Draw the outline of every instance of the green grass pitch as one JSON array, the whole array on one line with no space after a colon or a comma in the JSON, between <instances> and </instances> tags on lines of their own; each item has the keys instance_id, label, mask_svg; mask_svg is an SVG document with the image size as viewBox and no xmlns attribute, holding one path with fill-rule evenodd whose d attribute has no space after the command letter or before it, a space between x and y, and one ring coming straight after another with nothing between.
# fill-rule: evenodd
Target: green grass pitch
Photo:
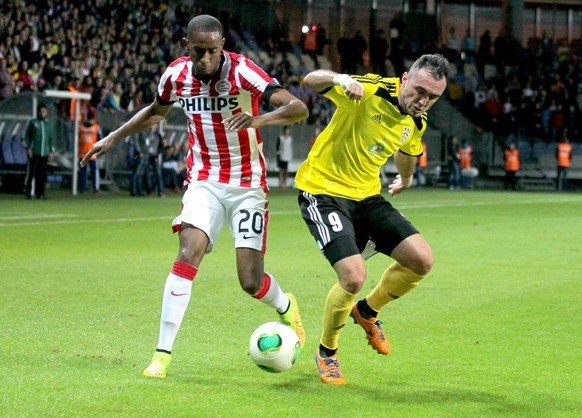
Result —
<instances>
[{"instance_id":1,"label":"green grass pitch","mask_svg":"<svg viewBox=\"0 0 582 418\"><path fill-rule=\"evenodd\" d=\"M248 340L255 327L276 317L273 311L241 292L236 278L232 239L225 229L214 251L203 260L188 310L174 348L173 362L164 381L141 377L157 342L162 287L177 252L177 237L170 232L171 220L180 210L180 196L133 198L124 195L72 196L65 192L49 191L47 201L26 201L20 196L0 195L0 416L5 417L439 417L582 417L582 195L574 194L414 189L400 195L391 202L421 230L433 247L436 266L416 290L388 306L380 315L394 352L388 356L379 356L367 344L362 331L350 322L342 334L339 354L348 385L339 387L320 384L313 356L319 340L325 295L336 279L301 219L293 191L272 190L267 267L285 290L296 293L308 337L298 362L290 371L275 375L261 371L248 359ZM391 260L379 254L367 262L368 276L363 292L368 292Z\"/></svg>"}]
</instances>

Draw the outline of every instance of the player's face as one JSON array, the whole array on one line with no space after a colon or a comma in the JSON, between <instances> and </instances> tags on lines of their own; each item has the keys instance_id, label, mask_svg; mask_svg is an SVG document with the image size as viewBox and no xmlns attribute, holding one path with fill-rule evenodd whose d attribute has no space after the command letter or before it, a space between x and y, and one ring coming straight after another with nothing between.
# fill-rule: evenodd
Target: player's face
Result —
<instances>
[{"instance_id":1,"label":"player's face","mask_svg":"<svg viewBox=\"0 0 582 418\"><path fill-rule=\"evenodd\" d=\"M224 41L219 32L192 32L188 38L183 38L182 42L188 53L194 66L194 74L198 77L208 77L214 75L218 70L220 65L221 53L224 45Z\"/></svg>"},{"instance_id":2,"label":"player's face","mask_svg":"<svg viewBox=\"0 0 582 418\"><path fill-rule=\"evenodd\" d=\"M399 94L399 104L402 110L407 114L414 117L418 117L430 109L442 94L446 87L446 79L437 80L427 71L421 69L411 75L404 73Z\"/></svg>"}]
</instances>

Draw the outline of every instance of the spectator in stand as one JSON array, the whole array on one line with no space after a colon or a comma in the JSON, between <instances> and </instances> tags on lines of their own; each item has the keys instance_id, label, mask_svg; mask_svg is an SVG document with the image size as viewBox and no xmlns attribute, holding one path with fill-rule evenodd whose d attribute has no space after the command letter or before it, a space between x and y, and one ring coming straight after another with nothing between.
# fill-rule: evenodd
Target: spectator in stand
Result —
<instances>
[{"instance_id":1,"label":"spectator in stand","mask_svg":"<svg viewBox=\"0 0 582 418\"><path fill-rule=\"evenodd\" d=\"M459 145L457 136L452 136L449 141L448 148L448 160L449 174L447 187L451 190L459 189L461 184L460 162Z\"/></svg>"},{"instance_id":2,"label":"spectator in stand","mask_svg":"<svg viewBox=\"0 0 582 418\"><path fill-rule=\"evenodd\" d=\"M11 75L7 69L7 62L3 54L0 53L0 101L4 100L13 95L15 86L14 81Z\"/></svg>"},{"instance_id":3,"label":"spectator in stand","mask_svg":"<svg viewBox=\"0 0 582 418\"><path fill-rule=\"evenodd\" d=\"M356 65L354 53L353 39L347 31L337 40L337 49L340 59L340 67L342 73L352 74L356 74Z\"/></svg>"},{"instance_id":4,"label":"spectator in stand","mask_svg":"<svg viewBox=\"0 0 582 418\"><path fill-rule=\"evenodd\" d=\"M492 39L489 30L485 30L483 34L481 35L476 59L477 69L480 75L483 76L484 74L484 69L485 65L490 63L492 58L492 50L491 52L492 44Z\"/></svg>"},{"instance_id":5,"label":"spectator in stand","mask_svg":"<svg viewBox=\"0 0 582 418\"><path fill-rule=\"evenodd\" d=\"M446 40L445 57L452 63L458 65L459 57L459 52L460 42L458 37L456 34L456 30L454 26L451 26L449 29L448 36Z\"/></svg>"},{"instance_id":6,"label":"spectator in stand","mask_svg":"<svg viewBox=\"0 0 582 418\"><path fill-rule=\"evenodd\" d=\"M310 146L309 148L311 149L315 143L316 140L320 133L321 133L322 129L320 126L316 125L313 130L312 137L311 135L310 142Z\"/></svg>"},{"instance_id":7,"label":"spectator in stand","mask_svg":"<svg viewBox=\"0 0 582 418\"><path fill-rule=\"evenodd\" d=\"M113 81L107 77L104 81L104 84L100 91L100 100L97 106L97 110L108 112L115 112L122 111L115 99L114 90L113 92L114 85Z\"/></svg>"},{"instance_id":8,"label":"spectator in stand","mask_svg":"<svg viewBox=\"0 0 582 418\"><path fill-rule=\"evenodd\" d=\"M426 185L426 172L428 164L428 155L426 142L423 140L421 141L423 148L423 153L418 158L418 159L415 171L416 187L422 187Z\"/></svg>"},{"instance_id":9,"label":"spectator in stand","mask_svg":"<svg viewBox=\"0 0 582 418\"><path fill-rule=\"evenodd\" d=\"M38 90L36 83L32 76L28 73L29 65L28 61L20 61L16 82L16 90L19 92L29 92L33 91L34 92Z\"/></svg>"},{"instance_id":10,"label":"spectator in stand","mask_svg":"<svg viewBox=\"0 0 582 418\"><path fill-rule=\"evenodd\" d=\"M166 139L163 139L163 146L162 173L164 187L172 191L176 192L180 191L178 180L178 174L180 170L180 163L179 145L177 144L170 145Z\"/></svg>"},{"instance_id":11,"label":"spectator in stand","mask_svg":"<svg viewBox=\"0 0 582 418\"><path fill-rule=\"evenodd\" d=\"M390 40L389 47L389 58L395 71L395 74L401 74L405 71L404 58L404 40L405 24L401 13L399 12L394 15L390 22L389 29L389 36Z\"/></svg>"},{"instance_id":12,"label":"spectator in stand","mask_svg":"<svg viewBox=\"0 0 582 418\"><path fill-rule=\"evenodd\" d=\"M290 133L289 127L285 126L278 138L277 143L277 160L279 171L279 187L286 190L288 187L288 178L287 180L289 165L293 157L293 139Z\"/></svg>"},{"instance_id":13,"label":"spectator in stand","mask_svg":"<svg viewBox=\"0 0 582 418\"><path fill-rule=\"evenodd\" d=\"M362 34L360 30L356 30L356 32L353 38L354 57L356 66L356 72L361 73L365 71L364 63L364 59L363 54L368 48L367 43Z\"/></svg>"},{"instance_id":14,"label":"spectator in stand","mask_svg":"<svg viewBox=\"0 0 582 418\"><path fill-rule=\"evenodd\" d=\"M563 132L561 141L558 143L556 152L557 166L557 175L556 190L561 191L568 191L568 181L567 176L569 167L570 167L572 155L572 147L569 140L568 135L568 131L566 128Z\"/></svg>"},{"instance_id":15,"label":"spectator in stand","mask_svg":"<svg viewBox=\"0 0 582 418\"><path fill-rule=\"evenodd\" d=\"M370 59L372 66L372 72L379 75L383 76L387 76L386 63L388 48L388 42L385 35L385 31L382 29L377 29L375 37L371 40L370 55Z\"/></svg>"},{"instance_id":16,"label":"spectator in stand","mask_svg":"<svg viewBox=\"0 0 582 418\"><path fill-rule=\"evenodd\" d=\"M470 174L472 166L472 146L468 144L466 140L463 139L459 148L459 152L461 175L461 186L464 190L469 187L471 175Z\"/></svg>"},{"instance_id":17,"label":"spectator in stand","mask_svg":"<svg viewBox=\"0 0 582 418\"><path fill-rule=\"evenodd\" d=\"M81 161L96 142L102 138L101 128L95 119L95 115L93 112L89 112L83 122L79 127L79 145L78 149L79 153L79 161ZM93 190L95 193L99 192L100 186L99 172L95 158L91 158L88 163L91 173L91 177ZM80 193L83 194L87 188L87 166L82 166L79 171L80 189Z\"/></svg>"},{"instance_id":18,"label":"spectator in stand","mask_svg":"<svg viewBox=\"0 0 582 418\"><path fill-rule=\"evenodd\" d=\"M471 33L470 29L466 29L466 34L462 42L462 52L464 56L463 59L465 63L475 64L476 55L476 42L475 38Z\"/></svg>"},{"instance_id":19,"label":"spectator in stand","mask_svg":"<svg viewBox=\"0 0 582 418\"><path fill-rule=\"evenodd\" d=\"M508 148L504 152L505 177L504 186L505 190L509 189L516 190L518 189L517 178L517 173L520 169L520 162L519 151L516 147L516 145L514 142L510 142Z\"/></svg>"}]
</instances>

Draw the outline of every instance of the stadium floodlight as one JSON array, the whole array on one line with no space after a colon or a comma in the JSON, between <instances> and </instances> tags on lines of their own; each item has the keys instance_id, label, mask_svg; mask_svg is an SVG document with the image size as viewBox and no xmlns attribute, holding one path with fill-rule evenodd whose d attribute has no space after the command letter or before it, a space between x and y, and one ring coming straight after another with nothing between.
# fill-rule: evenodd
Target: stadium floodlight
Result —
<instances>
[{"instance_id":1,"label":"stadium floodlight","mask_svg":"<svg viewBox=\"0 0 582 418\"><path fill-rule=\"evenodd\" d=\"M87 93L67 91L57 90L45 90L43 94L47 97L63 99L76 99L74 113L74 126L73 139L74 147L72 161L73 174L72 185L72 194L77 195L78 172L79 170L78 158L79 138L79 127L80 105L80 100L91 100L91 94Z\"/></svg>"}]
</instances>

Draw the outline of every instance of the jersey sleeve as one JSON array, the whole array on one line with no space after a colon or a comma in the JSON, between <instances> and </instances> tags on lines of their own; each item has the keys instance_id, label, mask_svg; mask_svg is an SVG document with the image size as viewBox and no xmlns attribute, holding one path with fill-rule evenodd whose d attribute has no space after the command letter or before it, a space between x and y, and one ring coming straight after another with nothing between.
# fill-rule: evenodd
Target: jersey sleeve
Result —
<instances>
[{"instance_id":1,"label":"jersey sleeve","mask_svg":"<svg viewBox=\"0 0 582 418\"><path fill-rule=\"evenodd\" d=\"M240 87L250 92L252 96L256 97L259 99L268 99L276 87L277 88L282 88L277 80L268 75L266 72L251 60L241 55L236 55L235 58L240 64L236 66L237 80L240 84ZM262 98L267 93L268 97Z\"/></svg>"},{"instance_id":2,"label":"jersey sleeve","mask_svg":"<svg viewBox=\"0 0 582 418\"><path fill-rule=\"evenodd\" d=\"M170 64L165 70L160 79L158 86L158 102L164 105L168 105L178 100L176 93L176 81L181 75L183 78L185 71L189 71L189 66L185 64L189 61L189 57L181 57Z\"/></svg>"},{"instance_id":3,"label":"jersey sleeve","mask_svg":"<svg viewBox=\"0 0 582 418\"><path fill-rule=\"evenodd\" d=\"M418 157L422 155L424 151L421 141L422 137L420 137L416 140L411 140L406 143L400 148L400 152L402 152L407 155Z\"/></svg>"}]
</instances>

